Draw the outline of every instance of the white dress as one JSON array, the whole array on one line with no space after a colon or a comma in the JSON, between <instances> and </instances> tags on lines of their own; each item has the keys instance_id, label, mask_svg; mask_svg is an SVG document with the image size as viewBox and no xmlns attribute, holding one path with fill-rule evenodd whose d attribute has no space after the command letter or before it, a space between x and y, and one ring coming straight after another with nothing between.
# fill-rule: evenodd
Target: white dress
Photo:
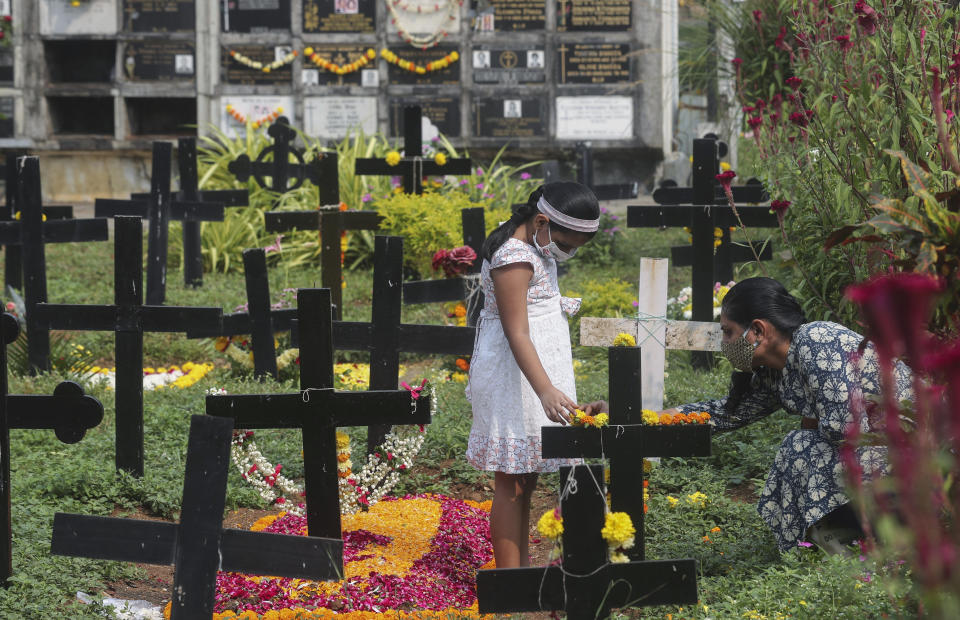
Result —
<instances>
[{"instance_id":1,"label":"white dress","mask_svg":"<svg viewBox=\"0 0 960 620\"><path fill-rule=\"evenodd\" d=\"M530 336L542 364L552 384L573 400L577 400L568 323L565 314L574 314L579 308L579 300L560 297L555 260L543 258L532 245L511 237L494 254L491 262L484 260L481 272L481 283L485 297L470 367L467 397L472 403L473 419L466 456L469 463L477 469L515 474L557 471L560 465L580 463L579 459L541 459L541 427L560 425L548 419L537 395L517 364L500 322L490 270L517 262L528 262L535 271L528 288L527 303Z\"/></svg>"}]
</instances>

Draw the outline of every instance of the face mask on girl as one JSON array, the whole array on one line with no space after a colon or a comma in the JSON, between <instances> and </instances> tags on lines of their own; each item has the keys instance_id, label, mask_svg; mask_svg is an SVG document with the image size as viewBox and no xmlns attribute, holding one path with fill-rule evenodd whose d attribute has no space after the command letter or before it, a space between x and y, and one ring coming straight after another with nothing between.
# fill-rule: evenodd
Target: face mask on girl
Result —
<instances>
[{"instance_id":1,"label":"face mask on girl","mask_svg":"<svg viewBox=\"0 0 960 620\"><path fill-rule=\"evenodd\" d=\"M745 372L752 372L752 364L754 351L760 342L749 343L746 339L747 330L744 330L741 336L731 342L721 342L721 350L723 354L735 369Z\"/></svg>"},{"instance_id":2,"label":"face mask on girl","mask_svg":"<svg viewBox=\"0 0 960 620\"><path fill-rule=\"evenodd\" d=\"M560 249L552 239L548 223L547 229L548 231L548 238L549 242L544 246L540 246L537 240L537 234L533 234L533 242L535 247L541 255L550 258L554 258L557 262L561 262L571 259L576 253L577 249L575 248L568 253Z\"/></svg>"}]
</instances>

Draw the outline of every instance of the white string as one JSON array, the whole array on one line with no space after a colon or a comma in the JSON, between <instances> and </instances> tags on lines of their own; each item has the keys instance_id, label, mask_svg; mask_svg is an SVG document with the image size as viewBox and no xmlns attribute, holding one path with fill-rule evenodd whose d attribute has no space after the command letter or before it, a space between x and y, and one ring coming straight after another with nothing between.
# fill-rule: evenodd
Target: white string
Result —
<instances>
[{"instance_id":1,"label":"white string","mask_svg":"<svg viewBox=\"0 0 960 620\"><path fill-rule=\"evenodd\" d=\"M481 277L479 273L473 274L465 274L461 276L465 291L465 304L467 311L467 318L474 315L476 307L480 302L483 297L482 288Z\"/></svg>"}]
</instances>

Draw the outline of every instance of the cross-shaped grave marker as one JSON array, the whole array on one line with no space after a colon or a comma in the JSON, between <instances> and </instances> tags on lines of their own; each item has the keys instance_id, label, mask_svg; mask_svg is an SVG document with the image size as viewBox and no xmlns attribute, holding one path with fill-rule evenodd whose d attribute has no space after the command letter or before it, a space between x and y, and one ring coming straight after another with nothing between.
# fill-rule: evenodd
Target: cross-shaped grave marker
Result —
<instances>
[{"instance_id":1,"label":"cross-shaped grave marker","mask_svg":"<svg viewBox=\"0 0 960 620\"><path fill-rule=\"evenodd\" d=\"M261 248L243 250L244 272L248 304L246 312L238 312L223 316L223 320L218 326L189 328L185 331L188 338L205 338L223 336L230 337L243 334L250 334L251 338L255 376L259 378L267 376L278 377L278 372L273 334L290 330L292 322L296 319L297 312L295 308L271 309L269 282L265 250Z\"/></svg>"},{"instance_id":2,"label":"cross-shaped grave marker","mask_svg":"<svg viewBox=\"0 0 960 620\"><path fill-rule=\"evenodd\" d=\"M334 391L333 386L333 323L329 289L299 289L298 294L298 319L300 343L300 391L294 394L207 396L207 414L232 417L238 428L252 429L301 428L303 440L305 494L308 532L311 536L339 537L341 533L335 427L366 425L425 424L430 422L430 399L426 396L413 400L409 391L392 389L373 391Z\"/></svg>"},{"instance_id":3,"label":"cross-shaped grave marker","mask_svg":"<svg viewBox=\"0 0 960 620\"><path fill-rule=\"evenodd\" d=\"M610 347L608 351L609 393L609 426L598 429L586 427L542 427L542 458L610 458L610 491L612 511L629 513L637 532L634 547L626 552L632 560L643 560L645 555L643 485L645 478L643 464L644 458L678 456L710 456L711 429L708 425L656 426L641 424L642 396L639 378L641 374L641 350L635 347Z\"/></svg>"},{"instance_id":4,"label":"cross-shaped grave marker","mask_svg":"<svg viewBox=\"0 0 960 620\"><path fill-rule=\"evenodd\" d=\"M308 180L320 189L320 204L335 204L339 202L339 194L330 201L321 181L338 175L338 160L334 153L317 154L311 161L305 161L303 150L293 145L298 133L291 127L288 118L281 116L269 126L267 133L275 141L259 153L255 161L251 161L249 155L243 154L228 165L228 170L241 182L245 182L252 177L259 186L279 194L285 193L301 187ZM290 163L290 155L295 159L295 163ZM266 161L268 156L272 156L270 162Z\"/></svg>"},{"instance_id":5,"label":"cross-shaped grave marker","mask_svg":"<svg viewBox=\"0 0 960 620\"><path fill-rule=\"evenodd\" d=\"M17 162L17 206L22 219L18 221L0 222L0 245L19 245L22 251L23 279L23 296L26 314L26 331L28 347L28 360L32 372L50 369L49 333L38 320L36 306L47 301L45 244L88 241L104 241L108 239L108 228L106 219L67 219L43 222L39 160L35 157L22 157Z\"/></svg>"},{"instance_id":6,"label":"cross-shaped grave marker","mask_svg":"<svg viewBox=\"0 0 960 620\"><path fill-rule=\"evenodd\" d=\"M591 620L608 618L612 609L667 604L689 604L697 602L696 567L694 559L633 562L613 564L608 562L608 547L601 534L605 520L606 508L603 491L603 468L599 465L579 465L575 467L564 466L560 467L561 509L563 523L561 564L548 566L483 570L477 571L477 597L480 614L565 610L569 620Z\"/></svg>"},{"instance_id":7,"label":"cross-shaped grave marker","mask_svg":"<svg viewBox=\"0 0 960 620\"><path fill-rule=\"evenodd\" d=\"M93 397L85 395L83 389L76 383L67 381L59 383L52 396L40 395L8 395L8 386L6 346L15 341L18 335L18 324L15 317L3 313L0 317L0 584L4 584L13 573L12 560L11 484L10 467L10 429L53 429L56 436L63 443L75 443L81 440L87 430L98 425L103 417L103 405Z\"/></svg>"},{"instance_id":8,"label":"cross-shaped grave marker","mask_svg":"<svg viewBox=\"0 0 960 620\"><path fill-rule=\"evenodd\" d=\"M404 155L396 165L391 166L382 158L358 158L355 162L355 171L356 175L402 176L404 192L410 194L423 194L422 180L424 176L451 175L470 175L472 164L470 158L449 158L443 166L438 165L433 159L423 159L422 154L422 114L420 106L406 106L404 110Z\"/></svg>"},{"instance_id":9,"label":"cross-shaped grave marker","mask_svg":"<svg viewBox=\"0 0 960 620\"><path fill-rule=\"evenodd\" d=\"M467 326L475 326L484 304L484 295L480 288L479 275L482 266L481 249L486 237L484 211L483 207L463 208L461 214L464 245L471 247L477 256L467 275L467 279L463 277L403 282L403 300L405 304L418 304L467 300Z\"/></svg>"},{"instance_id":10,"label":"cross-shaped grave marker","mask_svg":"<svg viewBox=\"0 0 960 620\"><path fill-rule=\"evenodd\" d=\"M143 348L143 333L148 332L184 332L191 327L216 329L222 318L221 308L143 305L142 225L140 217L119 215L115 220L115 304L106 305L38 304L35 310L45 329L104 331L115 331L116 395L116 467L140 478L144 475Z\"/></svg>"},{"instance_id":11,"label":"cross-shaped grave marker","mask_svg":"<svg viewBox=\"0 0 960 620\"><path fill-rule=\"evenodd\" d=\"M691 247L678 250L674 257L692 265L692 318L696 321L710 321L713 317L713 291L716 257L714 253L714 231L716 227L729 231L729 227L739 225L738 219L729 206L726 197L715 178L719 171L717 139L696 139L693 148L693 188L667 187L654 191L654 198L661 206L628 206L627 227L643 227L690 226L692 241ZM777 217L765 206L740 205L742 203L760 203L770 199L761 184L731 187L739 218L746 227L777 227ZM731 261L743 258L753 261L753 250L745 247L745 252L730 248L728 231L724 241ZM696 365L708 365L713 362L710 356L694 355ZM754 248L762 259L770 256L770 250L755 244Z\"/></svg>"},{"instance_id":12,"label":"cross-shaped grave marker","mask_svg":"<svg viewBox=\"0 0 960 620\"><path fill-rule=\"evenodd\" d=\"M55 513L51 549L51 554L88 558L175 566L171 610L171 620L192 620L211 617L215 602L217 570L319 580L342 579L342 540L277 534L222 528L233 425L229 419L195 415L191 419L185 470L180 523L161 522L60 513Z\"/></svg>"}]
</instances>

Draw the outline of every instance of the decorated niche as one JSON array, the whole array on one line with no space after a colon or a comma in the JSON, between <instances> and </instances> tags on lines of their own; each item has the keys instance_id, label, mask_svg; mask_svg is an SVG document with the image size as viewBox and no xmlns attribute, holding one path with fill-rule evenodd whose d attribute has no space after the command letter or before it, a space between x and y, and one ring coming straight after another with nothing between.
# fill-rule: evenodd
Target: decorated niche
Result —
<instances>
[{"instance_id":1,"label":"decorated niche","mask_svg":"<svg viewBox=\"0 0 960 620\"><path fill-rule=\"evenodd\" d=\"M471 0L471 6L473 14L472 23L472 31L483 33L544 30L546 25L546 0Z\"/></svg>"},{"instance_id":2,"label":"decorated niche","mask_svg":"<svg viewBox=\"0 0 960 620\"><path fill-rule=\"evenodd\" d=\"M303 0L303 32L308 34L323 33L376 33L376 16L378 0Z\"/></svg>"},{"instance_id":3,"label":"decorated niche","mask_svg":"<svg viewBox=\"0 0 960 620\"><path fill-rule=\"evenodd\" d=\"M463 0L385 0L390 17L388 28L388 33L399 37L413 47L424 49L439 45L449 36L460 31L460 10Z\"/></svg>"},{"instance_id":4,"label":"decorated niche","mask_svg":"<svg viewBox=\"0 0 960 620\"><path fill-rule=\"evenodd\" d=\"M234 138L242 134L245 126L249 123L256 129L267 126L274 120L280 116L294 113L294 100L292 96L276 96L232 95L221 97L220 102L220 127L229 137Z\"/></svg>"}]
</instances>

